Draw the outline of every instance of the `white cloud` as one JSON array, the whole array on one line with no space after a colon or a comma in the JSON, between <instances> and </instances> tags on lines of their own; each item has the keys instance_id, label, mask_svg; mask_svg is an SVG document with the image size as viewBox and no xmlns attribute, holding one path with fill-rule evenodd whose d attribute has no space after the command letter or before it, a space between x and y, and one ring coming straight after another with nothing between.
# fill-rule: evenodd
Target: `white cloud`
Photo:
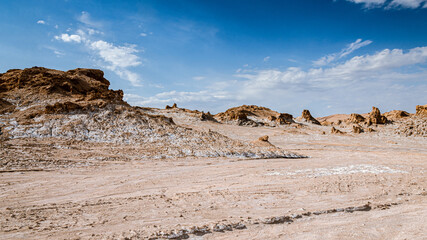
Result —
<instances>
[{"instance_id":1,"label":"white cloud","mask_svg":"<svg viewBox=\"0 0 427 240\"><path fill-rule=\"evenodd\" d=\"M206 106L202 110L224 111L232 103L237 105L244 104L252 104L263 105L281 111L297 114L305 107L313 107L323 114L341 112L368 112L373 104L390 110L401 107L406 107L407 112L412 110L416 104L421 104L427 101L427 71L424 66L427 62L427 47L419 47L405 51L398 49L386 49L370 55L357 56L335 66L324 68L313 68L305 70L293 67L282 71L274 69L259 70L235 75L238 80L230 80L206 87L205 91L185 92L171 91L160 93L150 97L127 96L131 104L147 106L161 106L175 102L179 105L196 106ZM209 104L213 108L206 109Z\"/></svg>"},{"instance_id":2,"label":"white cloud","mask_svg":"<svg viewBox=\"0 0 427 240\"><path fill-rule=\"evenodd\" d=\"M367 7L378 6L382 5L387 1L385 0L346 0L349 1L359 4L363 4Z\"/></svg>"},{"instance_id":3,"label":"white cloud","mask_svg":"<svg viewBox=\"0 0 427 240\"><path fill-rule=\"evenodd\" d=\"M267 56L262 60L265 62L269 61L270 57L271 56Z\"/></svg>"},{"instance_id":4,"label":"white cloud","mask_svg":"<svg viewBox=\"0 0 427 240\"><path fill-rule=\"evenodd\" d=\"M389 5L389 7L395 7L412 8L418 8L424 2L426 2L426 0L393 0Z\"/></svg>"},{"instance_id":5,"label":"white cloud","mask_svg":"<svg viewBox=\"0 0 427 240\"><path fill-rule=\"evenodd\" d=\"M136 45L116 46L111 43L101 40L95 41L90 41L86 44L90 49L95 51L98 56L108 65L105 67L114 72L122 78L128 80L134 86L142 86L140 78L138 74L133 72L128 69L130 67L135 67L141 65L142 63L136 53L138 53L138 50L136 50Z\"/></svg>"},{"instance_id":6,"label":"white cloud","mask_svg":"<svg viewBox=\"0 0 427 240\"><path fill-rule=\"evenodd\" d=\"M315 61L312 63L316 66L323 66L328 64L334 61L342 58L350 54L356 50L360 48L368 45L372 43L372 41L368 40L362 41L362 39L357 39L356 41L352 43L347 45L347 47L343 49L338 53L336 53L330 54L319 59Z\"/></svg>"},{"instance_id":7,"label":"white cloud","mask_svg":"<svg viewBox=\"0 0 427 240\"><path fill-rule=\"evenodd\" d=\"M393 0L389 3L385 0L346 0L348 1L356 3L364 4L364 6L368 8L383 7L386 9L399 8L412 8L414 9L419 7L424 3L423 9L427 6L427 0Z\"/></svg>"},{"instance_id":8,"label":"white cloud","mask_svg":"<svg viewBox=\"0 0 427 240\"><path fill-rule=\"evenodd\" d=\"M37 24L42 24L43 25L47 23L43 20L39 20L38 19Z\"/></svg>"},{"instance_id":9,"label":"white cloud","mask_svg":"<svg viewBox=\"0 0 427 240\"><path fill-rule=\"evenodd\" d=\"M73 42L80 43L82 41L82 37L80 35L72 34L71 35L67 34L62 34L59 36L55 36L55 39L64 41L65 42Z\"/></svg>"},{"instance_id":10,"label":"white cloud","mask_svg":"<svg viewBox=\"0 0 427 240\"><path fill-rule=\"evenodd\" d=\"M140 36L145 37L147 36L147 33L140 33Z\"/></svg>"},{"instance_id":11,"label":"white cloud","mask_svg":"<svg viewBox=\"0 0 427 240\"><path fill-rule=\"evenodd\" d=\"M138 66L142 64L142 63L136 53L140 52L136 49L137 45L130 45L118 46L103 40L93 40L95 34L103 34L99 31L91 28L81 28L76 31L76 34L62 34L54 38L68 43L71 42L82 43L89 50L97 56L101 61L99 65L108 69L116 73L119 77L128 81L134 86L141 86L141 77L136 73L130 70L129 68ZM83 12L83 13L79 20L82 22L91 22L88 13Z\"/></svg>"},{"instance_id":12,"label":"white cloud","mask_svg":"<svg viewBox=\"0 0 427 240\"><path fill-rule=\"evenodd\" d=\"M289 68L285 71L271 70L264 70L253 73L255 74L238 75L238 76L250 80L244 84L246 89L263 89L288 88L290 83L294 87L313 87L320 88L340 86L345 85L349 83L378 78L386 72L390 73L391 70L406 66L427 62L427 47L418 47L405 52L400 49L395 49L391 50L387 49L372 55L356 56L345 62L336 66L328 68L312 68L306 71L296 68ZM307 84L301 86L298 84Z\"/></svg>"},{"instance_id":13,"label":"white cloud","mask_svg":"<svg viewBox=\"0 0 427 240\"><path fill-rule=\"evenodd\" d=\"M134 54L139 51L135 49L136 45L122 46L115 46L111 43L106 42L102 40L97 40L99 41L90 42L89 46L93 50L95 50L104 61L110 64L112 68L124 68L137 66L141 64L139 57Z\"/></svg>"}]
</instances>

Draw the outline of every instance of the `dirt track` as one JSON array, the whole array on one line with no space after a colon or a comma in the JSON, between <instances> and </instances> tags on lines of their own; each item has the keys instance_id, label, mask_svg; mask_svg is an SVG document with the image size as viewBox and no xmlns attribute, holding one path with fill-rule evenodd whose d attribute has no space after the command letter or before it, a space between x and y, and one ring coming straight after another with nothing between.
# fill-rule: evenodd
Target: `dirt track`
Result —
<instances>
[{"instance_id":1,"label":"dirt track","mask_svg":"<svg viewBox=\"0 0 427 240\"><path fill-rule=\"evenodd\" d=\"M385 137L380 135L348 135L344 136L312 134L313 129L290 134L288 128L244 127L209 123L195 127L203 130L209 128L234 138L246 141L267 134L276 146L310 156L302 159L270 159L182 158L166 160L150 159L119 161L96 161L91 165L54 169L50 171L0 172L0 235L2 239L59 239L142 238L161 236L166 237L174 230L208 227L205 235L188 234L183 236L198 239L289 239L427 239L425 224L427 217L427 184L426 180L427 156L427 140L423 138ZM369 211L330 211L336 209L367 205L371 206ZM275 224L265 224L269 218L288 216L292 221ZM215 232L213 226L226 226L230 224L233 231ZM192 123L177 119L178 123L183 125Z\"/></svg>"}]
</instances>

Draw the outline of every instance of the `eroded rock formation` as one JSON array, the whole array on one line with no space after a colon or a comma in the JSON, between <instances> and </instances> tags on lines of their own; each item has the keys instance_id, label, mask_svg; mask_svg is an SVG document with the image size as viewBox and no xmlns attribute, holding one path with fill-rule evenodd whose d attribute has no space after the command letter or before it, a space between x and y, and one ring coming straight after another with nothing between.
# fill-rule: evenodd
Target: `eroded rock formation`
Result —
<instances>
[{"instance_id":1,"label":"eroded rock formation","mask_svg":"<svg viewBox=\"0 0 427 240\"><path fill-rule=\"evenodd\" d=\"M314 118L311 114L309 110L305 109L306 110L303 110L301 117L299 119L306 122L318 125L321 125L319 121Z\"/></svg>"}]
</instances>

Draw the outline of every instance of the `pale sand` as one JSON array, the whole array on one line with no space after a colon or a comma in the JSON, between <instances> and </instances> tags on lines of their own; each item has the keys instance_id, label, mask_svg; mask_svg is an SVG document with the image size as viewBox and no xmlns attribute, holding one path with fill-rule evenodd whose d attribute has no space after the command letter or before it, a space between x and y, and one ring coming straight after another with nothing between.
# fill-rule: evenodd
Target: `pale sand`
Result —
<instances>
[{"instance_id":1,"label":"pale sand","mask_svg":"<svg viewBox=\"0 0 427 240\"><path fill-rule=\"evenodd\" d=\"M225 125L208 122L194 124L189 120L174 118L176 123L205 131L211 129L238 140L251 141L263 135L269 135L271 143L286 150L306 155L311 158L291 159L244 159L210 158L148 159L120 161L120 156L114 161L96 159L86 166L72 165L46 171L16 171L0 173L0 239L91 239L146 239L162 232L166 234L175 229L207 226L211 227L217 223L233 224L241 222L247 228L221 232L213 232L200 236L189 234L189 239L427 239L425 224L427 220L427 139L369 134L337 136L328 134L322 136L321 131L328 131L328 127L314 126L291 133L288 127L260 127L256 128ZM369 203L372 209L368 211L326 213L295 218L290 223L264 224L265 218L296 215L302 213L361 206ZM96 149L90 153L96 157ZM85 152L84 147L76 152ZM68 152L66 157L75 156Z\"/></svg>"}]
</instances>

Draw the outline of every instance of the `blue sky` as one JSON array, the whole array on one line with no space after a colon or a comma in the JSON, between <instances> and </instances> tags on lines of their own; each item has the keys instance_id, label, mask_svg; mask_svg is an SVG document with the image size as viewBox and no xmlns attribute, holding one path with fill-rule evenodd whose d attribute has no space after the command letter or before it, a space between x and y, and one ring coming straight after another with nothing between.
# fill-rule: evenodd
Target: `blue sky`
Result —
<instances>
[{"instance_id":1,"label":"blue sky","mask_svg":"<svg viewBox=\"0 0 427 240\"><path fill-rule=\"evenodd\" d=\"M89 0L47 1L2 1L0 12L0 73L12 68L23 68L39 66L63 70L73 69L78 67L103 69L111 84L111 89L124 89L126 100L133 105L160 107L176 102L180 107L216 112L243 104L254 104L297 115L304 109L309 109L316 117L336 113L369 112L372 106L378 106L383 111L398 109L414 112L415 104L427 104L427 0L276 0L266 1L234 0L175 1L169 0L123 1L93 1Z\"/></svg>"}]
</instances>

